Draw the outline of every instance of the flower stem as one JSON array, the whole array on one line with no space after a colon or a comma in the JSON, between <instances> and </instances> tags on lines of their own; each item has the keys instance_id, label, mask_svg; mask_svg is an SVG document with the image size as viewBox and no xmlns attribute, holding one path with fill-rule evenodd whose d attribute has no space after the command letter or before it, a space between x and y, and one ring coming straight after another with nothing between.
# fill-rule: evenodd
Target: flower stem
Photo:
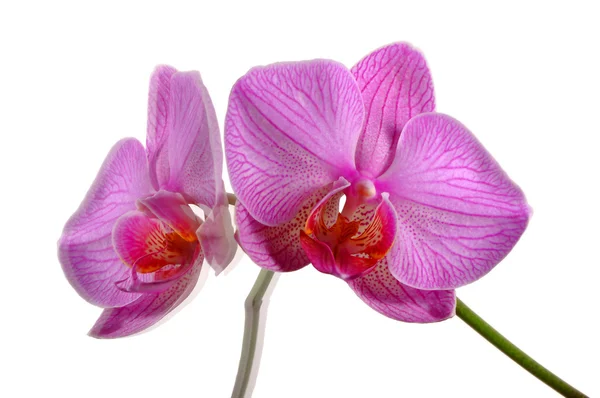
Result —
<instances>
[{"instance_id":1,"label":"flower stem","mask_svg":"<svg viewBox=\"0 0 600 398\"><path fill-rule=\"evenodd\" d=\"M232 398L245 398L253 369L255 354L257 346L257 340L259 336L260 314L261 306L263 302L263 298L274 275L273 271L262 269L261 270L252 288L245 301L245 308L246 314L243 341L238 370L236 380L232 394Z\"/></svg>"},{"instance_id":2,"label":"flower stem","mask_svg":"<svg viewBox=\"0 0 600 398\"><path fill-rule=\"evenodd\" d=\"M588 397L564 381L537 362L513 344L480 317L459 299L457 297L456 315L468 325L506 355L534 376L565 397Z\"/></svg>"}]
</instances>

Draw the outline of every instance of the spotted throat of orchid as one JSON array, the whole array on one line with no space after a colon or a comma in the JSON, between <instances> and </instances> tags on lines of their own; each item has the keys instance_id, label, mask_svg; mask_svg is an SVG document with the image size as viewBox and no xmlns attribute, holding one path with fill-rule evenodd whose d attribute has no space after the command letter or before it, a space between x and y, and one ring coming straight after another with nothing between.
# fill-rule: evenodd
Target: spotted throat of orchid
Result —
<instances>
[{"instance_id":1,"label":"spotted throat of orchid","mask_svg":"<svg viewBox=\"0 0 600 398\"><path fill-rule=\"evenodd\" d=\"M302 247L314 266L321 272L334 275L348 281L366 274L374 268L379 261L385 257L395 241L395 214L387 198L378 197L374 183L367 179L362 179L351 186L346 180L340 180L335 188L318 203L308 217L304 229L300 231L300 242ZM338 212L339 202L342 193L346 195L346 201L341 213Z\"/></svg>"},{"instance_id":2,"label":"spotted throat of orchid","mask_svg":"<svg viewBox=\"0 0 600 398\"><path fill-rule=\"evenodd\" d=\"M454 289L481 278L506 256L525 230L530 214L524 195L471 133L455 119L435 112L434 92L429 71L422 54L407 44L393 44L371 53L350 70L337 62L325 60L277 64L252 69L236 83L231 93L225 128L225 152L232 185L239 201L236 207L237 240L246 253L261 267L280 272L298 270L311 262L317 270L344 279L353 291L372 308L393 319L410 322L435 322L454 316L456 300ZM346 201L340 213L339 202L343 195Z\"/></svg>"},{"instance_id":3,"label":"spotted throat of orchid","mask_svg":"<svg viewBox=\"0 0 600 398\"><path fill-rule=\"evenodd\" d=\"M137 293L148 292L159 293L171 287L197 263L201 264L204 256L197 232L201 228L202 221L193 211L181 194L162 190L146 198L138 199L135 206L139 209L127 213L119 218L113 228L112 237L114 249L124 264L130 268L130 273L127 278L115 284L121 291Z\"/></svg>"},{"instance_id":4,"label":"spotted throat of orchid","mask_svg":"<svg viewBox=\"0 0 600 398\"><path fill-rule=\"evenodd\" d=\"M139 141L132 138L119 141L110 152L80 207L66 224L59 242L59 258L68 280L79 294L89 302L105 309L90 332L91 336L106 338L127 336L152 326L177 306L190 294L197 282L204 257L218 274L228 265L237 249L222 178L222 155L220 134L211 100L197 72L179 72L167 65L156 68L150 82L147 141L146 151ZM197 216L192 206L204 212L204 220Z\"/></svg>"}]
</instances>

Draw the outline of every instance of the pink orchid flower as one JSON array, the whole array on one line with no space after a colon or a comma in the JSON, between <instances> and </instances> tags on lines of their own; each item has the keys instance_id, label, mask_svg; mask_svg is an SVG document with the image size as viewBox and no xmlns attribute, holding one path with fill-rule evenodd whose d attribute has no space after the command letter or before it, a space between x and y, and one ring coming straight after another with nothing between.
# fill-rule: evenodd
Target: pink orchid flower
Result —
<instances>
[{"instance_id":1,"label":"pink orchid flower","mask_svg":"<svg viewBox=\"0 0 600 398\"><path fill-rule=\"evenodd\" d=\"M91 336L106 338L126 336L144 330L157 322L178 305L190 294L197 282L204 257L218 273L223 270L232 259L236 249L226 195L222 179L222 157L220 136L214 108L198 72L179 72L169 66L160 66L154 72L150 84L146 151L138 140L131 138L121 140L110 151L93 184L79 208L66 224L59 242L59 258L67 278L79 294L90 303L106 308L90 332ZM198 205L207 217L203 220L195 214L190 205Z\"/></svg>"},{"instance_id":2,"label":"pink orchid flower","mask_svg":"<svg viewBox=\"0 0 600 398\"><path fill-rule=\"evenodd\" d=\"M422 55L407 44L393 44L371 53L350 70L339 63L327 60L276 64L252 69L235 84L230 97L225 129L225 152L232 185L240 200L236 208L237 238L244 251L261 267L280 272L297 270L311 262L317 270L342 278L361 299L378 312L397 320L423 323L444 320L454 315L456 301L454 289L474 281L486 274L508 254L527 226L530 211L522 191L508 177L487 151L463 125L449 116L434 113L434 92L429 71ZM338 208L343 194L346 200L340 215Z\"/></svg>"}]
</instances>

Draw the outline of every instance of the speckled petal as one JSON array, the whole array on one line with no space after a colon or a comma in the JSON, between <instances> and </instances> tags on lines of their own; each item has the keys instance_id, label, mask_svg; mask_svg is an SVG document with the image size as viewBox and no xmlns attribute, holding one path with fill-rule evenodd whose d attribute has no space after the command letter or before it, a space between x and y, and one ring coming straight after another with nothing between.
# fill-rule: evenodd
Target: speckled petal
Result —
<instances>
[{"instance_id":1,"label":"speckled petal","mask_svg":"<svg viewBox=\"0 0 600 398\"><path fill-rule=\"evenodd\" d=\"M300 244L300 233L304 228L309 215L312 210L331 189L331 184L316 191L302 203L299 210L293 219L276 227L265 226L253 218L241 202L236 203L236 222L238 229L236 236L238 242L246 254L258 265L264 268L279 272L294 271L304 267L310 262Z\"/></svg>"},{"instance_id":2,"label":"speckled petal","mask_svg":"<svg viewBox=\"0 0 600 398\"><path fill-rule=\"evenodd\" d=\"M455 313L456 299L454 290L441 290L431 291L415 289L402 284L392 276L387 265L387 259L383 258L371 272L361 277L348 282L350 286L359 297L368 305L380 313L393 319L405 322L424 323L438 322L452 317Z\"/></svg>"},{"instance_id":3,"label":"speckled petal","mask_svg":"<svg viewBox=\"0 0 600 398\"><path fill-rule=\"evenodd\" d=\"M408 122L400 138L394 162L378 182L378 190L390 192L390 198L398 215L398 234L396 242L389 255L391 272L402 283L421 289L451 289L473 282L488 272L508 254L526 228L530 212L523 193L509 178L491 156L476 139L462 124L446 115L432 113L419 115Z\"/></svg>"},{"instance_id":4,"label":"speckled petal","mask_svg":"<svg viewBox=\"0 0 600 398\"><path fill-rule=\"evenodd\" d=\"M104 307L109 307L125 305L137 299L138 295L122 292L114 284L127 276L128 270L114 250L111 237L113 226L119 217L135 208L135 199L149 194L152 188L148 176L147 162L144 147L136 140L131 138L119 141L110 151L89 191L79 208L67 222L58 244L58 255L67 279L81 296L92 304Z\"/></svg>"},{"instance_id":5,"label":"speckled petal","mask_svg":"<svg viewBox=\"0 0 600 398\"><path fill-rule=\"evenodd\" d=\"M222 181L222 148L219 130L215 112L209 95L198 72L190 72L177 72L172 76L170 86L170 99L169 118L170 134L168 138L168 144L170 172L170 179L165 188L174 192L180 192L193 203L211 208L217 204L217 191Z\"/></svg>"},{"instance_id":6,"label":"speckled petal","mask_svg":"<svg viewBox=\"0 0 600 398\"><path fill-rule=\"evenodd\" d=\"M105 309L89 333L91 337L102 338L113 338L124 337L144 330L156 323L186 299L193 290L199 277L203 259L201 253L192 268L173 285L167 290L160 293L152 293L144 294L136 301L123 307L117 308Z\"/></svg>"},{"instance_id":7,"label":"speckled petal","mask_svg":"<svg viewBox=\"0 0 600 398\"><path fill-rule=\"evenodd\" d=\"M356 155L356 161L358 169L373 176L379 175L391 164L402 129L408 120L419 113L430 112L435 109L434 90L429 70L421 53L406 43L394 43L373 52L361 60L351 71L358 83L366 107L366 119L358 144Z\"/></svg>"},{"instance_id":8,"label":"speckled petal","mask_svg":"<svg viewBox=\"0 0 600 398\"><path fill-rule=\"evenodd\" d=\"M260 223L273 226L292 220L305 200L317 190L343 176L350 179L355 172L354 153L364 114L364 106L354 78L344 66L333 61L317 60L305 62L278 64L252 69L235 84L231 93L225 128L225 150L232 186L246 210Z\"/></svg>"},{"instance_id":9,"label":"speckled petal","mask_svg":"<svg viewBox=\"0 0 600 398\"><path fill-rule=\"evenodd\" d=\"M169 169L167 143L169 132L168 120L169 118L170 94L170 86L171 76L177 72L173 67L162 65L156 68L151 78L150 83L148 103L148 114L146 143L150 177L153 187L158 190L160 186L164 186L168 181L170 174Z\"/></svg>"}]
</instances>

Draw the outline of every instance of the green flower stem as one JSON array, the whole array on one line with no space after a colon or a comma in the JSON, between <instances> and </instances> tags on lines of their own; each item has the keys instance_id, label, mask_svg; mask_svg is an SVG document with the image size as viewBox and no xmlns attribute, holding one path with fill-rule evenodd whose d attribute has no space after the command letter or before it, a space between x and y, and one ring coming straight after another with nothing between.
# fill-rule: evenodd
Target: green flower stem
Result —
<instances>
[{"instance_id":1,"label":"green flower stem","mask_svg":"<svg viewBox=\"0 0 600 398\"><path fill-rule=\"evenodd\" d=\"M246 395L253 368L260 322L260 310L263 302L263 298L274 275L273 271L262 269L261 270L252 288L245 301L245 312L246 310L245 324L242 348L236 380L232 394L232 398L244 398Z\"/></svg>"},{"instance_id":2,"label":"green flower stem","mask_svg":"<svg viewBox=\"0 0 600 398\"><path fill-rule=\"evenodd\" d=\"M480 317L459 299L457 297L456 315L468 325L506 355L534 376L565 397L588 397L551 372L533 359L513 344Z\"/></svg>"},{"instance_id":3,"label":"green flower stem","mask_svg":"<svg viewBox=\"0 0 600 398\"><path fill-rule=\"evenodd\" d=\"M509 341L468 307L457 297L456 315L488 341L510 358L534 376L565 397L574 398L587 398L587 396L548 370ZM242 348L236 380L232 394L232 398L248 398L246 395L253 368L260 323L260 311L264 296L274 276L274 272L262 269L259 274L245 302L246 317ZM236 205L236 195L227 193L229 204Z\"/></svg>"}]
</instances>

